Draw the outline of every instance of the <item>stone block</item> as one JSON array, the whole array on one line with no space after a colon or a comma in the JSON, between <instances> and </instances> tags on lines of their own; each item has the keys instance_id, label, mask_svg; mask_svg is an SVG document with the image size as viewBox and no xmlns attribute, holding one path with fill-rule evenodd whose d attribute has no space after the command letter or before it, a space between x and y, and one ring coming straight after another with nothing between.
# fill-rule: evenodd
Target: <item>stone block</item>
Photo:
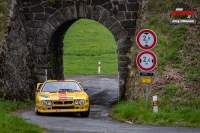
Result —
<instances>
[{"instance_id":1,"label":"stone block","mask_svg":"<svg viewBox=\"0 0 200 133\"><path fill-rule=\"evenodd\" d=\"M39 14L35 14L34 20L45 20L46 19L46 15L43 13L41 14L40 12Z\"/></svg>"},{"instance_id":2,"label":"stone block","mask_svg":"<svg viewBox=\"0 0 200 133\"><path fill-rule=\"evenodd\" d=\"M115 6L119 4L119 1L112 1L112 2Z\"/></svg>"},{"instance_id":3,"label":"stone block","mask_svg":"<svg viewBox=\"0 0 200 133\"><path fill-rule=\"evenodd\" d=\"M59 22L60 26L65 20L60 12L61 11L57 11L54 15L55 19Z\"/></svg>"},{"instance_id":4,"label":"stone block","mask_svg":"<svg viewBox=\"0 0 200 133\"><path fill-rule=\"evenodd\" d=\"M46 69L37 69L37 74L40 75L46 75L44 76L48 75L48 70Z\"/></svg>"},{"instance_id":5,"label":"stone block","mask_svg":"<svg viewBox=\"0 0 200 133\"><path fill-rule=\"evenodd\" d=\"M40 4L44 7L47 8L52 6L52 4L50 0L46 1L44 1Z\"/></svg>"},{"instance_id":6,"label":"stone block","mask_svg":"<svg viewBox=\"0 0 200 133\"><path fill-rule=\"evenodd\" d=\"M126 38L128 36L127 31L125 29L121 29L118 33L117 31L117 34L113 35L116 36L116 41L121 40L119 39Z\"/></svg>"},{"instance_id":7,"label":"stone block","mask_svg":"<svg viewBox=\"0 0 200 133\"><path fill-rule=\"evenodd\" d=\"M62 15L65 20L65 21L70 20L71 20L72 16L71 11L70 12L69 8L63 8L65 9L61 9L60 11Z\"/></svg>"},{"instance_id":8,"label":"stone block","mask_svg":"<svg viewBox=\"0 0 200 133\"><path fill-rule=\"evenodd\" d=\"M35 45L40 46L44 46L44 47L48 45L48 43L47 45L48 41L39 37L37 37L35 41Z\"/></svg>"},{"instance_id":9,"label":"stone block","mask_svg":"<svg viewBox=\"0 0 200 133\"><path fill-rule=\"evenodd\" d=\"M95 6L93 10L93 19L97 21L99 21L99 20L102 14L103 10L104 9L100 6Z\"/></svg>"},{"instance_id":10,"label":"stone block","mask_svg":"<svg viewBox=\"0 0 200 133\"><path fill-rule=\"evenodd\" d=\"M120 47L129 46L133 44L131 40L127 38L123 38L117 41L117 46Z\"/></svg>"},{"instance_id":11,"label":"stone block","mask_svg":"<svg viewBox=\"0 0 200 133\"><path fill-rule=\"evenodd\" d=\"M129 61L129 59L127 55L118 55L118 61Z\"/></svg>"},{"instance_id":12,"label":"stone block","mask_svg":"<svg viewBox=\"0 0 200 133\"><path fill-rule=\"evenodd\" d=\"M55 0L55 5L52 6L57 9L58 9L62 7L61 0Z\"/></svg>"},{"instance_id":13,"label":"stone block","mask_svg":"<svg viewBox=\"0 0 200 133\"><path fill-rule=\"evenodd\" d=\"M37 75L37 81L41 83L42 83L47 80L47 76Z\"/></svg>"},{"instance_id":14,"label":"stone block","mask_svg":"<svg viewBox=\"0 0 200 133\"><path fill-rule=\"evenodd\" d=\"M46 9L45 7L45 13L50 14L52 14L56 12L57 10L54 8L47 7Z\"/></svg>"},{"instance_id":15,"label":"stone block","mask_svg":"<svg viewBox=\"0 0 200 133\"><path fill-rule=\"evenodd\" d=\"M49 34L45 31L41 29L40 29L37 36L38 36L46 40L48 40L50 38L50 34Z\"/></svg>"},{"instance_id":16,"label":"stone block","mask_svg":"<svg viewBox=\"0 0 200 133\"><path fill-rule=\"evenodd\" d=\"M62 1L62 7L64 8L68 7L73 6L75 5L74 1Z\"/></svg>"},{"instance_id":17,"label":"stone block","mask_svg":"<svg viewBox=\"0 0 200 133\"><path fill-rule=\"evenodd\" d=\"M24 15L26 20L33 20L34 14L32 13L25 13Z\"/></svg>"},{"instance_id":18,"label":"stone block","mask_svg":"<svg viewBox=\"0 0 200 133\"><path fill-rule=\"evenodd\" d=\"M128 3L127 6L128 11L138 11L139 9L139 3Z\"/></svg>"},{"instance_id":19,"label":"stone block","mask_svg":"<svg viewBox=\"0 0 200 133\"><path fill-rule=\"evenodd\" d=\"M112 8L112 4L113 3L109 2L103 5L103 6L106 10L110 11Z\"/></svg>"},{"instance_id":20,"label":"stone block","mask_svg":"<svg viewBox=\"0 0 200 133\"><path fill-rule=\"evenodd\" d=\"M45 51L46 50L42 47L40 47L33 45L33 52L36 54L43 54Z\"/></svg>"},{"instance_id":21,"label":"stone block","mask_svg":"<svg viewBox=\"0 0 200 133\"><path fill-rule=\"evenodd\" d=\"M59 27L60 25L58 21L54 18L54 16L51 17L46 20L55 28Z\"/></svg>"},{"instance_id":22,"label":"stone block","mask_svg":"<svg viewBox=\"0 0 200 133\"><path fill-rule=\"evenodd\" d=\"M28 36L34 38L37 32L38 31L34 28L27 28L27 32Z\"/></svg>"},{"instance_id":23,"label":"stone block","mask_svg":"<svg viewBox=\"0 0 200 133\"><path fill-rule=\"evenodd\" d=\"M31 12L36 13L40 13L44 12L44 7L40 5L35 5L37 6L33 6L31 9Z\"/></svg>"},{"instance_id":24,"label":"stone block","mask_svg":"<svg viewBox=\"0 0 200 133\"><path fill-rule=\"evenodd\" d=\"M111 26L115 24L117 20L112 16L110 16L108 20L105 22L105 25L109 30Z\"/></svg>"},{"instance_id":25,"label":"stone block","mask_svg":"<svg viewBox=\"0 0 200 133\"><path fill-rule=\"evenodd\" d=\"M104 10L100 19L99 18L99 22L103 25L105 24L106 20L108 20L110 15L110 14L111 13L106 10Z\"/></svg>"},{"instance_id":26,"label":"stone block","mask_svg":"<svg viewBox=\"0 0 200 133\"><path fill-rule=\"evenodd\" d=\"M127 66L125 67L118 67L118 71L120 72L124 72L128 73L129 70Z\"/></svg>"},{"instance_id":27,"label":"stone block","mask_svg":"<svg viewBox=\"0 0 200 133\"><path fill-rule=\"evenodd\" d=\"M79 18L85 18L86 14L85 9L86 6L84 2L80 2L78 3L77 4L77 13Z\"/></svg>"},{"instance_id":28,"label":"stone block","mask_svg":"<svg viewBox=\"0 0 200 133\"><path fill-rule=\"evenodd\" d=\"M126 11L126 7L125 4L119 4L118 7L118 11Z\"/></svg>"},{"instance_id":29,"label":"stone block","mask_svg":"<svg viewBox=\"0 0 200 133\"><path fill-rule=\"evenodd\" d=\"M26 26L30 28L40 28L41 26L41 21L34 20L32 21L26 21Z\"/></svg>"},{"instance_id":30,"label":"stone block","mask_svg":"<svg viewBox=\"0 0 200 133\"><path fill-rule=\"evenodd\" d=\"M129 63L128 61L118 61L118 67L127 67Z\"/></svg>"},{"instance_id":31,"label":"stone block","mask_svg":"<svg viewBox=\"0 0 200 133\"><path fill-rule=\"evenodd\" d=\"M138 12L132 12L132 19L138 19Z\"/></svg>"},{"instance_id":32,"label":"stone block","mask_svg":"<svg viewBox=\"0 0 200 133\"><path fill-rule=\"evenodd\" d=\"M93 18L93 11L94 7L89 5L87 5L86 8L86 18L90 19Z\"/></svg>"},{"instance_id":33,"label":"stone block","mask_svg":"<svg viewBox=\"0 0 200 133\"><path fill-rule=\"evenodd\" d=\"M126 19L132 19L132 12L125 12Z\"/></svg>"},{"instance_id":34,"label":"stone block","mask_svg":"<svg viewBox=\"0 0 200 133\"><path fill-rule=\"evenodd\" d=\"M23 13L30 13L30 8L28 7L24 8L23 9Z\"/></svg>"},{"instance_id":35,"label":"stone block","mask_svg":"<svg viewBox=\"0 0 200 133\"><path fill-rule=\"evenodd\" d=\"M122 26L125 28L135 28L136 24L136 20L127 20L125 21L121 21Z\"/></svg>"},{"instance_id":36,"label":"stone block","mask_svg":"<svg viewBox=\"0 0 200 133\"><path fill-rule=\"evenodd\" d=\"M43 1L41 0L31 0L31 4L34 5L39 4Z\"/></svg>"},{"instance_id":37,"label":"stone block","mask_svg":"<svg viewBox=\"0 0 200 133\"><path fill-rule=\"evenodd\" d=\"M115 18L119 21L122 21L126 19L125 16L124 12L118 12L116 16L115 14Z\"/></svg>"},{"instance_id":38,"label":"stone block","mask_svg":"<svg viewBox=\"0 0 200 133\"><path fill-rule=\"evenodd\" d=\"M48 23L45 23L42 27L43 30L47 32L47 33L52 35L55 29Z\"/></svg>"},{"instance_id":39,"label":"stone block","mask_svg":"<svg viewBox=\"0 0 200 133\"><path fill-rule=\"evenodd\" d=\"M111 28L110 26L110 30L112 34L117 34L122 28L122 26L118 23L120 22L116 22L114 25L113 24Z\"/></svg>"},{"instance_id":40,"label":"stone block","mask_svg":"<svg viewBox=\"0 0 200 133\"><path fill-rule=\"evenodd\" d=\"M69 9L71 13L72 19L77 19L78 18L77 14L77 10L75 5L70 7L69 8Z\"/></svg>"}]
</instances>

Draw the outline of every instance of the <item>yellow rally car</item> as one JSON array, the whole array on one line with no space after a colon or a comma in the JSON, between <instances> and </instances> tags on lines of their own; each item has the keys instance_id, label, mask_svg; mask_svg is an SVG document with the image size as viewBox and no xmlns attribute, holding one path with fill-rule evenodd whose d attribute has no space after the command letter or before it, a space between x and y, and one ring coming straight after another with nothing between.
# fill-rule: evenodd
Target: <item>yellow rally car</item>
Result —
<instances>
[{"instance_id":1,"label":"yellow rally car","mask_svg":"<svg viewBox=\"0 0 200 133\"><path fill-rule=\"evenodd\" d=\"M35 113L38 115L45 113L50 113L69 112L73 112L80 113L81 117L88 117L90 112L90 109L89 98L87 94L83 88L81 82L78 82L74 80L48 80L43 83L37 83L37 86L35 94L36 104L35 109Z\"/></svg>"}]
</instances>

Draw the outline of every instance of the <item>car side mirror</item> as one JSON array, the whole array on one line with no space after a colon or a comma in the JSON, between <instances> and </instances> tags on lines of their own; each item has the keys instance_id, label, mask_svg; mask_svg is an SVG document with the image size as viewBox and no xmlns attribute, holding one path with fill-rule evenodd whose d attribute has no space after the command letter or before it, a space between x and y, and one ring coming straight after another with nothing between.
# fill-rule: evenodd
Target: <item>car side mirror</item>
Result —
<instances>
[{"instance_id":1,"label":"car side mirror","mask_svg":"<svg viewBox=\"0 0 200 133\"><path fill-rule=\"evenodd\" d=\"M84 91L87 91L89 89L85 88L84 87Z\"/></svg>"}]
</instances>

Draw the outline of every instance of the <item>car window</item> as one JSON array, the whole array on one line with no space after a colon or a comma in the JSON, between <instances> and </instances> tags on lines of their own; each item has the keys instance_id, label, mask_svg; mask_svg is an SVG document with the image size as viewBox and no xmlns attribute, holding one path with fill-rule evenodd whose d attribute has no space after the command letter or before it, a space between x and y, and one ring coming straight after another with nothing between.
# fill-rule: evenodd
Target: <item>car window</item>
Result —
<instances>
[{"instance_id":1,"label":"car window","mask_svg":"<svg viewBox=\"0 0 200 133\"><path fill-rule=\"evenodd\" d=\"M53 82L49 82L45 84L42 90L42 92L55 92L59 91L58 85L57 87L56 84Z\"/></svg>"},{"instance_id":2,"label":"car window","mask_svg":"<svg viewBox=\"0 0 200 133\"><path fill-rule=\"evenodd\" d=\"M74 91L82 91L82 90L79 85L75 82L63 82L60 87L61 91L63 89L64 90L66 90L71 91L69 90Z\"/></svg>"},{"instance_id":3,"label":"car window","mask_svg":"<svg viewBox=\"0 0 200 133\"><path fill-rule=\"evenodd\" d=\"M47 82L44 86L42 90L42 92L51 92L66 91L82 91L82 90L79 85L75 82Z\"/></svg>"}]
</instances>

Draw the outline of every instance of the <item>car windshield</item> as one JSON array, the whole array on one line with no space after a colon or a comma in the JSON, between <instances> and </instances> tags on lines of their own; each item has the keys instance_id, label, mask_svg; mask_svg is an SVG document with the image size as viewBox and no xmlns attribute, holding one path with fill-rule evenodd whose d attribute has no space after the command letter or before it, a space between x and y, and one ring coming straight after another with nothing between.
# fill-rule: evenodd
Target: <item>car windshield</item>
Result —
<instances>
[{"instance_id":1,"label":"car windshield","mask_svg":"<svg viewBox=\"0 0 200 133\"><path fill-rule=\"evenodd\" d=\"M47 82L44 86L42 90L42 92L53 92L64 91L71 92L78 91L82 91L82 90L79 85L75 82Z\"/></svg>"}]
</instances>

